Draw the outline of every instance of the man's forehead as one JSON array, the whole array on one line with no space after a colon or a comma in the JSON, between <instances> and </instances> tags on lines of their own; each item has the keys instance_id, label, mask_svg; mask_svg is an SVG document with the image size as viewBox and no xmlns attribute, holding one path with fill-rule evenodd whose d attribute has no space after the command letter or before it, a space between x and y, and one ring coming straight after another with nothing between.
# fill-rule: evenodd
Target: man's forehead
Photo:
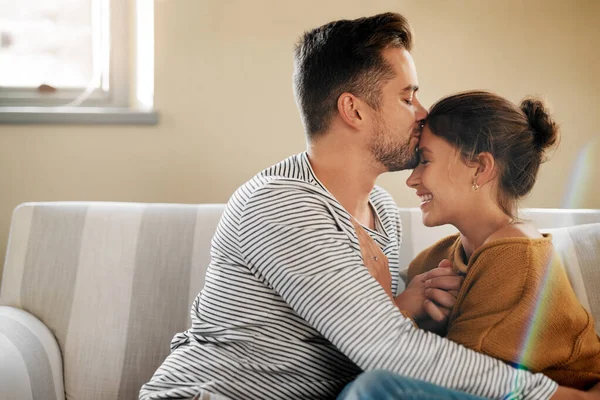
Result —
<instances>
[{"instance_id":1,"label":"man's forehead","mask_svg":"<svg viewBox=\"0 0 600 400\"><path fill-rule=\"evenodd\" d=\"M402 92L410 93L411 92L415 92L419 90L419 86L418 85L410 84L408 85L402 89Z\"/></svg>"},{"instance_id":2,"label":"man's forehead","mask_svg":"<svg viewBox=\"0 0 600 400\"><path fill-rule=\"evenodd\" d=\"M407 50L400 48L389 48L384 50L382 54L390 66L394 71L397 80L401 81L402 91L408 93L417 91L419 89L415 65L411 55Z\"/></svg>"}]
</instances>

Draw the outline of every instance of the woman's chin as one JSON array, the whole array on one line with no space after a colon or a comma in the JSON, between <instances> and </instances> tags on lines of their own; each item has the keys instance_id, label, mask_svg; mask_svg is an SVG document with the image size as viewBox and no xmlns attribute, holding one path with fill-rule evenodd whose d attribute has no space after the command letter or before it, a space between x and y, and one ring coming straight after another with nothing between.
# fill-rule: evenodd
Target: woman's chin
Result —
<instances>
[{"instance_id":1,"label":"woman's chin","mask_svg":"<svg viewBox=\"0 0 600 400\"><path fill-rule=\"evenodd\" d=\"M422 217L422 221L423 225L427 227L431 227L432 226L429 217L428 219L426 214L423 214Z\"/></svg>"},{"instance_id":2,"label":"woman's chin","mask_svg":"<svg viewBox=\"0 0 600 400\"><path fill-rule=\"evenodd\" d=\"M422 218L423 225L427 227L433 227L441 225L440 223L433 218L433 216L428 213L423 213Z\"/></svg>"}]
</instances>

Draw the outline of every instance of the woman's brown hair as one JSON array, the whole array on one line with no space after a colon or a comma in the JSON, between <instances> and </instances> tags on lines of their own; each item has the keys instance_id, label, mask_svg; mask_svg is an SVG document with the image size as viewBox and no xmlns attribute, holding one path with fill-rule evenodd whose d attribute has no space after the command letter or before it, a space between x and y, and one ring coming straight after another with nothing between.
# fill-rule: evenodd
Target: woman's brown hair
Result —
<instances>
[{"instance_id":1,"label":"woman's brown hair","mask_svg":"<svg viewBox=\"0 0 600 400\"><path fill-rule=\"evenodd\" d=\"M431 131L437 136L441 137L458 148L464 161L469 162L475 161L478 154L484 152L492 153L499 173L498 205L508 215L516 219L517 201L529 193L535 183L540 165L546 161L545 151L557 144L559 137L558 125L554 122L542 100L535 98L527 98L521 102L520 107L498 95L483 91L470 91L452 95L442 99L432 106L426 122Z\"/></svg>"}]
</instances>

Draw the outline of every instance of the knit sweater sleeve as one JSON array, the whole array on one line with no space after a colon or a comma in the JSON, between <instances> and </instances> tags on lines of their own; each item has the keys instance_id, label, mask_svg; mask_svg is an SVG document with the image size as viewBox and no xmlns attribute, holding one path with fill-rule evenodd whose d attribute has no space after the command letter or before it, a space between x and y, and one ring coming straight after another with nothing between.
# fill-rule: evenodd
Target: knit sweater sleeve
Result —
<instances>
[{"instance_id":1,"label":"knit sweater sleeve","mask_svg":"<svg viewBox=\"0 0 600 400\"><path fill-rule=\"evenodd\" d=\"M564 273L553 257L552 247L545 243L501 241L477 255L472 263L450 319L447 337L475 350L503 360L513 365L517 364L535 372L542 371L550 367L565 364L573 356L581 329L575 329L575 324L584 328L587 322L572 318L578 308L565 293L569 286Z\"/></svg>"}]
</instances>

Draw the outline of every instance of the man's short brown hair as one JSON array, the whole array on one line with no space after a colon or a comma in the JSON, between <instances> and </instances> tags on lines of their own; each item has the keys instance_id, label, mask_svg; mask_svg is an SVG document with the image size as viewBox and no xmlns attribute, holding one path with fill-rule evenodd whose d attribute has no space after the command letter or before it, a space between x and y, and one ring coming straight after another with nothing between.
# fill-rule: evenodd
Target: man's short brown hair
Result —
<instances>
[{"instance_id":1,"label":"man's short brown hair","mask_svg":"<svg viewBox=\"0 0 600 400\"><path fill-rule=\"evenodd\" d=\"M382 50L391 47L403 48L411 52L413 35L407 20L402 15L395 13L385 13L359 19L334 21L307 32L301 37L295 48L294 91L307 135L311 138L315 138L324 133L329 128L330 122L337 109L337 102L340 95L346 91L362 99L376 110L379 106L381 84L394 77L394 73L382 55Z\"/></svg>"}]
</instances>

